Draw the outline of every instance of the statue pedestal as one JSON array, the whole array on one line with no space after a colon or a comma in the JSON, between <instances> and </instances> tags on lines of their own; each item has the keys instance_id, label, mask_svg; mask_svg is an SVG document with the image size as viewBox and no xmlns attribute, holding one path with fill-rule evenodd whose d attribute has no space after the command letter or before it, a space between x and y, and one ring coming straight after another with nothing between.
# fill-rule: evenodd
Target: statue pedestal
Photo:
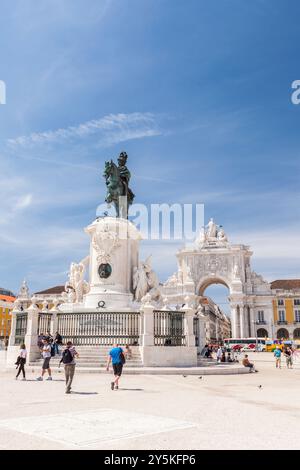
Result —
<instances>
[{"instance_id":1,"label":"statue pedestal","mask_svg":"<svg viewBox=\"0 0 300 470\"><path fill-rule=\"evenodd\" d=\"M131 309L134 307L132 290L133 268L138 266L139 243L142 237L140 233L134 225L126 219L107 217L97 219L84 230L91 236L90 249L90 270L89 274L90 292L83 297L83 305L84 309L115 310Z\"/></svg>"}]
</instances>

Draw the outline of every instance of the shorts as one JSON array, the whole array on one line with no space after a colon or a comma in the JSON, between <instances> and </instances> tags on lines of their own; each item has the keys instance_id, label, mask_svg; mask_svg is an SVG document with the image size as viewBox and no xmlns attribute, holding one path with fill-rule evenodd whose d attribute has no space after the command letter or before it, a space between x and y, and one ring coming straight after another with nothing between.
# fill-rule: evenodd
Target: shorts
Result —
<instances>
[{"instance_id":1,"label":"shorts","mask_svg":"<svg viewBox=\"0 0 300 470\"><path fill-rule=\"evenodd\" d=\"M116 363L118 364L113 364L113 368L114 374L115 376L119 376L120 377L122 373L123 365L122 363Z\"/></svg>"},{"instance_id":2,"label":"shorts","mask_svg":"<svg viewBox=\"0 0 300 470\"><path fill-rule=\"evenodd\" d=\"M44 358L42 369L45 370L50 368L50 361L51 357L46 357L48 358Z\"/></svg>"},{"instance_id":3,"label":"shorts","mask_svg":"<svg viewBox=\"0 0 300 470\"><path fill-rule=\"evenodd\" d=\"M293 365L292 357L290 356L291 357L287 357L286 360L287 365Z\"/></svg>"}]
</instances>

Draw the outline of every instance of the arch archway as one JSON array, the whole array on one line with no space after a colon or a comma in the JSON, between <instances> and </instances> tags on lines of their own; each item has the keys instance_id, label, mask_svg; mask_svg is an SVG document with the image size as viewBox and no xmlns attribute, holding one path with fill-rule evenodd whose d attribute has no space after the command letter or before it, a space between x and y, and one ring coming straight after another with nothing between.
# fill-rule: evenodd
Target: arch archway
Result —
<instances>
[{"instance_id":1,"label":"arch archway","mask_svg":"<svg viewBox=\"0 0 300 470\"><path fill-rule=\"evenodd\" d=\"M258 329L256 334L258 338L263 338L268 337L268 332L267 330L263 328L260 328Z\"/></svg>"},{"instance_id":2,"label":"arch archway","mask_svg":"<svg viewBox=\"0 0 300 470\"><path fill-rule=\"evenodd\" d=\"M289 339L289 334L288 330L284 328L280 328L277 332L277 339Z\"/></svg>"},{"instance_id":3,"label":"arch archway","mask_svg":"<svg viewBox=\"0 0 300 470\"><path fill-rule=\"evenodd\" d=\"M293 339L300 339L300 328L296 328L293 333Z\"/></svg>"},{"instance_id":4,"label":"arch archway","mask_svg":"<svg viewBox=\"0 0 300 470\"><path fill-rule=\"evenodd\" d=\"M207 279L200 287L199 291L201 299L200 301L207 316L206 325L206 331L211 341L222 341L223 339L231 336L230 325L223 316L224 313L229 319L231 312L229 298L229 288L223 280Z\"/></svg>"},{"instance_id":5,"label":"arch archway","mask_svg":"<svg viewBox=\"0 0 300 470\"><path fill-rule=\"evenodd\" d=\"M197 290L199 295L202 296L203 296L206 289L211 286L220 284L228 288L228 289L230 293L230 284L223 278L217 277L219 278L212 277L208 277L206 278L201 280L198 284Z\"/></svg>"}]
</instances>

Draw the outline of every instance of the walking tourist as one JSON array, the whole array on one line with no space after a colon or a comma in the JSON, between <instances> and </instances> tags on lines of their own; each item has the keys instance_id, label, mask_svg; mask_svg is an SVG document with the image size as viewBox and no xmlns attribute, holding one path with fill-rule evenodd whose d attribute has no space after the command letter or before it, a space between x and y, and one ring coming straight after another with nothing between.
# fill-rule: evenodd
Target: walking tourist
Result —
<instances>
[{"instance_id":1,"label":"walking tourist","mask_svg":"<svg viewBox=\"0 0 300 470\"><path fill-rule=\"evenodd\" d=\"M221 361L222 356L223 352L223 350L221 346L220 345L217 351L217 363L220 363Z\"/></svg>"},{"instance_id":2,"label":"walking tourist","mask_svg":"<svg viewBox=\"0 0 300 470\"><path fill-rule=\"evenodd\" d=\"M282 354L281 350L279 346L276 346L276 350L275 348L274 353L276 368L280 368L281 370L281 354Z\"/></svg>"},{"instance_id":3,"label":"walking tourist","mask_svg":"<svg viewBox=\"0 0 300 470\"><path fill-rule=\"evenodd\" d=\"M59 367L62 361L64 365L65 375L66 385L66 389L65 393L70 395L71 391L71 387L75 372L75 365L76 367L75 356L79 359L79 355L75 349L71 341L68 341L65 349L62 354L62 358L59 364Z\"/></svg>"},{"instance_id":4,"label":"walking tourist","mask_svg":"<svg viewBox=\"0 0 300 470\"><path fill-rule=\"evenodd\" d=\"M57 331L54 338L54 344L53 342L54 352L55 354L59 354L59 346L63 345L62 344L62 337L59 333L58 331Z\"/></svg>"},{"instance_id":5,"label":"walking tourist","mask_svg":"<svg viewBox=\"0 0 300 470\"><path fill-rule=\"evenodd\" d=\"M52 380L50 364L51 354L51 346L48 339L44 339L43 342L43 347L41 350L42 355L43 359L42 371L41 376L36 379L36 380L41 381L43 380L43 377L47 370L48 374L48 378L45 380Z\"/></svg>"},{"instance_id":6,"label":"walking tourist","mask_svg":"<svg viewBox=\"0 0 300 470\"><path fill-rule=\"evenodd\" d=\"M122 374L123 364L124 366L125 360L125 356L123 350L118 344L114 344L112 349L110 350L107 361L107 366L106 368L108 372L111 361L112 363L115 380L111 382L111 389L114 390L118 390L119 386L119 380Z\"/></svg>"},{"instance_id":7,"label":"walking tourist","mask_svg":"<svg viewBox=\"0 0 300 470\"><path fill-rule=\"evenodd\" d=\"M293 352L291 348L289 347L288 346L284 353L286 360L287 368L293 368Z\"/></svg>"},{"instance_id":8,"label":"walking tourist","mask_svg":"<svg viewBox=\"0 0 300 470\"><path fill-rule=\"evenodd\" d=\"M128 360L132 359L132 351L129 345L126 345L125 348L126 358L130 359Z\"/></svg>"},{"instance_id":9,"label":"walking tourist","mask_svg":"<svg viewBox=\"0 0 300 470\"><path fill-rule=\"evenodd\" d=\"M42 350L43 345L43 341L44 337L45 337L43 333L41 333L38 335L37 344L40 350L41 348Z\"/></svg>"},{"instance_id":10,"label":"walking tourist","mask_svg":"<svg viewBox=\"0 0 300 470\"><path fill-rule=\"evenodd\" d=\"M25 368L27 352L25 344L23 344L20 346L20 350L19 355L16 362L18 370L16 377L17 380L19 376L22 371L23 377L22 381L23 380L26 380L25 372Z\"/></svg>"},{"instance_id":11,"label":"walking tourist","mask_svg":"<svg viewBox=\"0 0 300 470\"><path fill-rule=\"evenodd\" d=\"M248 360L248 355L246 354L242 362L242 363L244 367L248 367L249 368L249 372L257 372L253 363L250 363L249 358Z\"/></svg>"}]
</instances>

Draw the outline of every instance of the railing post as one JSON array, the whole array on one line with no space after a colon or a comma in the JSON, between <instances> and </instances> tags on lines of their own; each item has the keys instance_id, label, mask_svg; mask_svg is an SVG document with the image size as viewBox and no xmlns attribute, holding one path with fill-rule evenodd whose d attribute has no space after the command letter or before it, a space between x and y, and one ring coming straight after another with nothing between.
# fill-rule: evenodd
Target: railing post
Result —
<instances>
[{"instance_id":1,"label":"railing post","mask_svg":"<svg viewBox=\"0 0 300 470\"><path fill-rule=\"evenodd\" d=\"M59 303L58 301L54 301L54 304L49 313L51 313L50 328L50 332L53 337L58 330L58 319L57 312L58 314L58 309L57 307Z\"/></svg>"},{"instance_id":2,"label":"railing post","mask_svg":"<svg viewBox=\"0 0 300 470\"><path fill-rule=\"evenodd\" d=\"M195 347L194 323L194 318L196 311L189 304L190 298L186 296L185 301L185 306L181 308L181 311L185 313L185 317L184 320L185 324L185 328L186 346L189 347Z\"/></svg>"},{"instance_id":3,"label":"railing post","mask_svg":"<svg viewBox=\"0 0 300 470\"><path fill-rule=\"evenodd\" d=\"M149 346L154 346L154 314L153 316L154 306L150 304L151 300L150 298L147 302L142 305L141 313L143 316L143 328L141 345L144 347Z\"/></svg>"},{"instance_id":4,"label":"railing post","mask_svg":"<svg viewBox=\"0 0 300 470\"><path fill-rule=\"evenodd\" d=\"M38 340L38 325L39 309L33 302L28 309L27 326L27 331L25 337L25 343L28 355L28 362L37 358L39 354L39 350L37 342Z\"/></svg>"}]
</instances>

